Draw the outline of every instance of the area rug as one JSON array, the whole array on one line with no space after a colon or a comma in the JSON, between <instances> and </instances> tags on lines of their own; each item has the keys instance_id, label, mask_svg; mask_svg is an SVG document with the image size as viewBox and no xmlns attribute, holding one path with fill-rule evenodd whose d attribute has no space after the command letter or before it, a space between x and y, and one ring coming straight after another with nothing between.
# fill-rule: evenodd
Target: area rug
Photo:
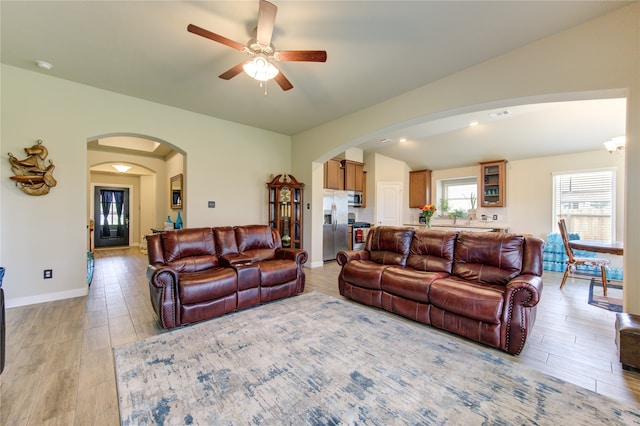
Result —
<instances>
[{"instance_id":1,"label":"area rug","mask_svg":"<svg viewBox=\"0 0 640 426\"><path fill-rule=\"evenodd\" d=\"M423 325L409 322L372 309L315 292L248 309L119 347L114 348L120 416L123 425L180 424L216 425L253 424L298 425L482 424L578 424L583 425L640 424L640 412L616 401L525 367L492 350Z\"/></svg>"},{"instance_id":2,"label":"area rug","mask_svg":"<svg viewBox=\"0 0 640 426\"><path fill-rule=\"evenodd\" d=\"M621 285L607 284L607 296L603 296L603 289L602 282L592 278L590 282L588 304L615 312L622 312L623 290Z\"/></svg>"}]
</instances>

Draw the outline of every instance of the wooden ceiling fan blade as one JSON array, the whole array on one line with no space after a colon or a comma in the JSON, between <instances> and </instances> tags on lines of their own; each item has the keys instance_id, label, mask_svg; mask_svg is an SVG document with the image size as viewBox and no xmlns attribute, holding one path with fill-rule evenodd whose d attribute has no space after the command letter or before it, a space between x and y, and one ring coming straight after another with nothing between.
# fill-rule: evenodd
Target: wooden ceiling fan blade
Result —
<instances>
[{"instance_id":1,"label":"wooden ceiling fan blade","mask_svg":"<svg viewBox=\"0 0 640 426\"><path fill-rule=\"evenodd\" d=\"M192 33L217 42L225 45L240 51L244 51L245 47L244 45L235 41L229 39L225 37L202 28L192 24L188 24L187 30Z\"/></svg>"},{"instance_id":2,"label":"wooden ceiling fan blade","mask_svg":"<svg viewBox=\"0 0 640 426\"><path fill-rule=\"evenodd\" d=\"M234 77L243 72L243 66L246 62L243 62L239 64L219 75L219 78L227 80L229 80Z\"/></svg>"},{"instance_id":3,"label":"wooden ceiling fan blade","mask_svg":"<svg viewBox=\"0 0 640 426\"><path fill-rule=\"evenodd\" d=\"M293 88L293 86L291 83L282 72L281 70L274 78L277 84L281 87L284 92Z\"/></svg>"},{"instance_id":4,"label":"wooden ceiling fan blade","mask_svg":"<svg viewBox=\"0 0 640 426\"><path fill-rule=\"evenodd\" d=\"M275 57L277 60L284 61L296 61L319 62L326 62L327 58L327 52L318 50L301 51L282 51L276 52Z\"/></svg>"},{"instance_id":5,"label":"wooden ceiling fan blade","mask_svg":"<svg viewBox=\"0 0 640 426\"><path fill-rule=\"evenodd\" d=\"M271 44L271 40L274 28L277 11L277 6L265 0L260 0L259 7L258 21L257 25L256 36L258 43L264 46L268 46Z\"/></svg>"}]
</instances>

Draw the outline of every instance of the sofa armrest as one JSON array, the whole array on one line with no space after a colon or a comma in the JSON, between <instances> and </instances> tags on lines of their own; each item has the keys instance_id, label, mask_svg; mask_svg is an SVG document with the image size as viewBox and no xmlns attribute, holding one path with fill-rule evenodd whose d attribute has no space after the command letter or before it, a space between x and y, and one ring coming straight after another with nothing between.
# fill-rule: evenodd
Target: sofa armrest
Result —
<instances>
[{"instance_id":1,"label":"sofa armrest","mask_svg":"<svg viewBox=\"0 0 640 426\"><path fill-rule=\"evenodd\" d=\"M343 266L347 263L352 260L365 260L369 259L369 252L364 250L348 250L346 251L341 251L337 253L336 258L337 263L341 266Z\"/></svg>"},{"instance_id":2,"label":"sofa armrest","mask_svg":"<svg viewBox=\"0 0 640 426\"><path fill-rule=\"evenodd\" d=\"M165 265L157 264L151 264L153 265L148 265L146 273L147 278L150 284L157 288L163 288L167 286L175 287L179 280L179 275L177 271Z\"/></svg>"},{"instance_id":3,"label":"sofa armrest","mask_svg":"<svg viewBox=\"0 0 640 426\"><path fill-rule=\"evenodd\" d=\"M178 325L178 319L176 315L179 303L178 297L179 294L178 289L179 275L177 271L162 264L152 264L147 267L146 274L149 284L151 301L154 309L160 320L161 325L165 328L172 328Z\"/></svg>"},{"instance_id":4,"label":"sofa armrest","mask_svg":"<svg viewBox=\"0 0 640 426\"><path fill-rule=\"evenodd\" d=\"M294 260L298 265L302 265L306 263L308 259L308 255L307 251L303 249L285 248L278 248L275 253L277 259L283 259Z\"/></svg>"},{"instance_id":5,"label":"sofa armrest","mask_svg":"<svg viewBox=\"0 0 640 426\"><path fill-rule=\"evenodd\" d=\"M526 307L532 307L538 304L542 292L543 286L542 277L530 274L525 274L514 277L507 285L507 289L505 293L505 301L510 302L512 298L514 302Z\"/></svg>"}]
</instances>

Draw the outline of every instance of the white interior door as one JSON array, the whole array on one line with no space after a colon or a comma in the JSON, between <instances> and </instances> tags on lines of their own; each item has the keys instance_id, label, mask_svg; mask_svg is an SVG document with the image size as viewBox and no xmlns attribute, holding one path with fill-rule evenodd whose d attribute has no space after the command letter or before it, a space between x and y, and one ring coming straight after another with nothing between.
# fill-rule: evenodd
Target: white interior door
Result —
<instances>
[{"instance_id":1,"label":"white interior door","mask_svg":"<svg viewBox=\"0 0 640 426\"><path fill-rule=\"evenodd\" d=\"M402 214L401 208L402 204L402 182L378 182L376 189L376 226L401 226L402 222L401 218Z\"/></svg>"}]
</instances>

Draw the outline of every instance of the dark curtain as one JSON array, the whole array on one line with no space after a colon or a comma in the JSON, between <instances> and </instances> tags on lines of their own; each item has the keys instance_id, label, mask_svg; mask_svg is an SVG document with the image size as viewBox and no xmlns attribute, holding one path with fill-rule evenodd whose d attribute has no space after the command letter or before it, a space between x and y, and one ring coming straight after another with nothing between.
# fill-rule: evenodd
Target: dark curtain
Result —
<instances>
[{"instance_id":1,"label":"dark curtain","mask_svg":"<svg viewBox=\"0 0 640 426\"><path fill-rule=\"evenodd\" d=\"M114 196L115 200L115 205L118 219L117 228L117 237L124 237L124 227L121 222L121 218L123 209L124 199L124 191L113 191Z\"/></svg>"},{"instance_id":2,"label":"dark curtain","mask_svg":"<svg viewBox=\"0 0 640 426\"><path fill-rule=\"evenodd\" d=\"M108 221L108 217L110 212L111 203L113 198L113 192L111 191L101 190L100 192L102 211L104 222L102 226L101 237L110 237L110 229Z\"/></svg>"}]
</instances>

